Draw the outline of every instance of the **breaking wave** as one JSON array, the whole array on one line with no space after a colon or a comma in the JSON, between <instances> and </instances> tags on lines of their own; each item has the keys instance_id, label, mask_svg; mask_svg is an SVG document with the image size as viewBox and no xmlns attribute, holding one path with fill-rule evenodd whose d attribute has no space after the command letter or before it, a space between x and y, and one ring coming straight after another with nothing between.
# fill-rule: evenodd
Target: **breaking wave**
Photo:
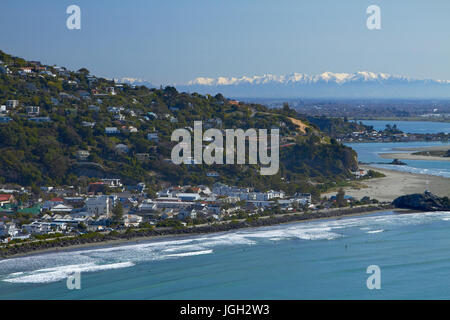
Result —
<instances>
[{"instance_id":1,"label":"breaking wave","mask_svg":"<svg viewBox=\"0 0 450 320\"><path fill-rule=\"evenodd\" d=\"M60 281L76 271L85 272L95 272L132 267L143 262L150 262L171 259L196 259L201 256L207 256L228 247L239 246L251 246L264 243L295 240L312 241L332 241L349 236L350 232L369 233L379 233L404 226L430 223L436 221L446 221L450 219L450 212L432 212L428 213L400 214L386 213L366 216L345 218L337 220L321 220L250 229L245 229L224 233L196 236L180 239L167 239L159 241L126 244L118 246L103 248L96 248L44 254L10 259L0 261L0 281L12 283L46 283Z\"/></svg>"}]
</instances>

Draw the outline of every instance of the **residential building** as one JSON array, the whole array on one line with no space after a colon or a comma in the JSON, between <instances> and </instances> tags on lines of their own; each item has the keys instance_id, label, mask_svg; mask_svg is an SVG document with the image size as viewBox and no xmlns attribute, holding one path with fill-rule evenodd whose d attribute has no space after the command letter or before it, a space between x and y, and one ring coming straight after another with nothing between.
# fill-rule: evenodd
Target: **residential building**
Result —
<instances>
[{"instance_id":1,"label":"residential building","mask_svg":"<svg viewBox=\"0 0 450 320\"><path fill-rule=\"evenodd\" d=\"M5 222L0 222L0 237L13 237L18 235L20 231L16 226L14 223L10 222L4 223Z\"/></svg>"},{"instance_id":2,"label":"residential building","mask_svg":"<svg viewBox=\"0 0 450 320\"><path fill-rule=\"evenodd\" d=\"M198 193L179 193L178 195L177 193L177 198L178 198L182 201L195 201L200 200L201 197L200 196Z\"/></svg>"},{"instance_id":3,"label":"residential building","mask_svg":"<svg viewBox=\"0 0 450 320\"><path fill-rule=\"evenodd\" d=\"M97 215L110 215L112 208L111 201L110 197L103 195L102 196L98 196L93 198L88 198L86 201L85 206L88 213L92 216Z\"/></svg>"},{"instance_id":4,"label":"residential building","mask_svg":"<svg viewBox=\"0 0 450 320\"><path fill-rule=\"evenodd\" d=\"M116 178L105 178L100 180L109 187L114 188L122 187L122 184L120 179Z\"/></svg>"},{"instance_id":5,"label":"residential building","mask_svg":"<svg viewBox=\"0 0 450 320\"><path fill-rule=\"evenodd\" d=\"M83 161L87 160L90 155L90 152L85 150L78 150L76 156L78 160Z\"/></svg>"},{"instance_id":6,"label":"residential building","mask_svg":"<svg viewBox=\"0 0 450 320\"><path fill-rule=\"evenodd\" d=\"M121 132L116 128L118 127L106 127L105 129L105 133L108 134L118 134Z\"/></svg>"},{"instance_id":7,"label":"residential building","mask_svg":"<svg viewBox=\"0 0 450 320\"><path fill-rule=\"evenodd\" d=\"M11 194L0 194L0 206L4 206L6 204L10 204L15 203L15 199L13 195Z\"/></svg>"},{"instance_id":8,"label":"residential building","mask_svg":"<svg viewBox=\"0 0 450 320\"><path fill-rule=\"evenodd\" d=\"M52 198L51 200L45 201L42 207L43 210L50 210L51 212L52 208L53 208L59 205L64 205L64 200L61 198Z\"/></svg>"},{"instance_id":9,"label":"residential building","mask_svg":"<svg viewBox=\"0 0 450 320\"><path fill-rule=\"evenodd\" d=\"M73 209L73 207L64 205L65 204L58 204L50 209L51 212L55 213L66 214L71 213L71 212Z\"/></svg>"},{"instance_id":10,"label":"residential building","mask_svg":"<svg viewBox=\"0 0 450 320\"><path fill-rule=\"evenodd\" d=\"M6 103L7 108L10 109L14 109L19 106L19 101L17 100L8 100Z\"/></svg>"},{"instance_id":11,"label":"residential building","mask_svg":"<svg viewBox=\"0 0 450 320\"><path fill-rule=\"evenodd\" d=\"M123 216L123 222L125 227L138 227L139 225L143 220L144 219L140 216L131 214L127 214Z\"/></svg>"},{"instance_id":12,"label":"residential building","mask_svg":"<svg viewBox=\"0 0 450 320\"><path fill-rule=\"evenodd\" d=\"M154 142L159 142L159 140L158 133L154 132L152 133L148 133L147 135L147 139Z\"/></svg>"},{"instance_id":13,"label":"residential building","mask_svg":"<svg viewBox=\"0 0 450 320\"><path fill-rule=\"evenodd\" d=\"M92 128L94 127L96 123L94 122L92 122L82 121L82 126L84 127L88 127Z\"/></svg>"},{"instance_id":14,"label":"residential building","mask_svg":"<svg viewBox=\"0 0 450 320\"><path fill-rule=\"evenodd\" d=\"M38 116L40 111L40 107L38 106L28 106L24 109L26 109L26 112L28 116Z\"/></svg>"},{"instance_id":15,"label":"residential building","mask_svg":"<svg viewBox=\"0 0 450 320\"><path fill-rule=\"evenodd\" d=\"M208 177L218 177L220 176L219 173L215 172L209 172L205 175Z\"/></svg>"}]
</instances>

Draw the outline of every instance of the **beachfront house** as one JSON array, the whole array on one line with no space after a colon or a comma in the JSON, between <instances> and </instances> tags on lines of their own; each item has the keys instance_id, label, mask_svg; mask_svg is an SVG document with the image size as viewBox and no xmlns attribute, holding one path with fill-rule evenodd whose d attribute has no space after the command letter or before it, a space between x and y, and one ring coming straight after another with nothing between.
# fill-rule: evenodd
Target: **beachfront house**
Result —
<instances>
[{"instance_id":1,"label":"beachfront house","mask_svg":"<svg viewBox=\"0 0 450 320\"><path fill-rule=\"evenodd\" d=\"M20 231L17 227L13 222L0 222L0 237L13 237L18 235Z\"/></svg>"}]
</instances>

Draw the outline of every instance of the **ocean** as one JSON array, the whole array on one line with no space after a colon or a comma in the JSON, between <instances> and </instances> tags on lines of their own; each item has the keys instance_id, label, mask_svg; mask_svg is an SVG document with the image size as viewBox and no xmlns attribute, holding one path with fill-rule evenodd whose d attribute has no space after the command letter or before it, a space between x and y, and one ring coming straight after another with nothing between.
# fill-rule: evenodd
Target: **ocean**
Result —
<instances>
[{"instance_id":1,"label":"ocean","mask_svg":"<svg viewBox=\"0 0 450 320\"><path fill-rule=\"evenodd\" d=\"M401 214L388 211L363 216L313 221L199 236L195 236L121 245L116 247L96 248L38 255L0 261L0 299L450 299L450 212ZM367 286L367 268L373 265L380 267L381 288L369 290ZM66 280L76 270L80 271L81 290L68 290Z\"/></svg>"}]
</instances>

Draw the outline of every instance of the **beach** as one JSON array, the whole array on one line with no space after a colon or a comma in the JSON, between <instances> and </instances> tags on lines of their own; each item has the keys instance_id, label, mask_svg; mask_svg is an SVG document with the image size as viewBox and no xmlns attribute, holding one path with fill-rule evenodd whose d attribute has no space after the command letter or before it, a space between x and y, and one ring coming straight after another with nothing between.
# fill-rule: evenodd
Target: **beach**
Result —
<instances>
[{"instance_id":1,"label":"beach","mask_svg":"<svg viewBox=\"0 0 450 320\"><path fill-rule=\"evenodd\" d=\"M3 256L3 258L0 253L0 260L47 253L74 251L88 248L113 247L128 244L135 244L148 241L166 239L177 239L214 233L220 233L234 231L238 229L256 229L260 227L264 227L295 223L317 221L331 219L338 219L344 217L353 217L391 210L401 213L411 213L416 211L405 209L393 208L389 205L368 205L352 208L336 208L318 211L310 213L291 213L274 216L266 216L262 217L256 221L249 222L244 219L235 220L238 223L223 223L219 225L199 225L185 229L178 230L173 230L166 233L162 232L153 232L147 233L143 232L119 238L113 238L95 239L92 241L80 242L80 239L74 238L64 243L53 244L49 241L41 246L35 247L29 247L26 242L23 248L20 244L17 249Z\"/></svg>"},{"instance_id":2,"label":"beach","mask_svg":"<svg viewBox=\"0 0 450 320\"><path fill-rule=\"evenodd\" d=\"M443 146L417 147L418 148L393 148L393 150L398 151L406 151L408 152L394 153L382 153L378 155L384 159L390 159L411 160L437 161L450 161L450 157L444 157L429 155L424 155L412 154L418 152L446 151L450 149L450 145L445 145Z\"/></svg>"},{"instance_id":3,"label":"beach","mask_svg":"<svg viewBox=\"0 0 450 320\"><path fill-rule=\"evenodd\" d=\"M367 170L371 169L383 173L385 177L361 181L361 184L365 186L365 187L359 189L351 188L344 188L346 194L359 199L366 196L381 201L392 201L396 198L405 194L422 193L427 190L441 197L448 196L450 197L450 179L444 177L396 171L392 170L382 169L366 165L362 165L361 168ZM336 195L336 192L323 194L326 196Z\"/></svg>"}]
</instances>

